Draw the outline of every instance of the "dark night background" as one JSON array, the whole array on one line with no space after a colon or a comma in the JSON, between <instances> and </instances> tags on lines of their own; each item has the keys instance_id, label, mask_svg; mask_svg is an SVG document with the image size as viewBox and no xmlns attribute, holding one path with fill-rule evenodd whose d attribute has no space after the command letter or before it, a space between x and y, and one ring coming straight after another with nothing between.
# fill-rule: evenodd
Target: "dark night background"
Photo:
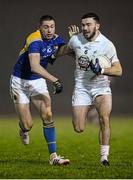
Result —
<instances>
[{"instance_id":1,"label":"dark night background","mask_svg":"<svg viewBox=\"0 0 133 180\"><path fill-rule=\"evenodd\" d=\"M37 28L39 19L42 15L46 14L50 14L55 17L57 26L56 30L58 34L62 35L68 41L68 33L67 27L71 24L75 24L80 26L80 20L81 16L87 12L93 12L97 13L100 17L101 21L101 32L106 36L113 42L116 47L118 56L121 62L123 69L123 76L119 78L114 78L114 82L112 83L113 99L113 115L133 115L133 77L132 73L133 65L133 49L132 45L133 35L133 0L77 0L66 0L68 1L60 0L53 0L49 1L43 0L36 0L31 1L25 0L21 1L17 0L0 0L0 41L1 39L0 58L1 63L0 70L0 114L5 115L14 114L15 112L9 93L9 84L10 74L13 66L17 58L19 52L27 35L32 32ZM73 80L74 62L72 58L65 56L66 57L59 58L53 67L49 67L49 71L61 79L64 85L64 93L54 96L52 94L53 105L53 109L55 114L64 114L71 115L71 96L73 88Z\"/></svg>"}]
</instances>

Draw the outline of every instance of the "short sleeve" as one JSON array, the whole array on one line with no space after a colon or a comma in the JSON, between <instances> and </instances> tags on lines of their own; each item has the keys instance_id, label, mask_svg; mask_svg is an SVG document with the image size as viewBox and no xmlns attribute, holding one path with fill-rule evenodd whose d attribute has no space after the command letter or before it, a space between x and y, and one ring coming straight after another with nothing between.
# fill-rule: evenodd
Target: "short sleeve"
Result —
<instances>
[{"instance_id":1,"label":"short sleeve","mask_svg":"<svg viewBox=\"0 0 133 180\"><path fill-rule=\"evenodd\" d=\"M40 42L39 41L36 41L32 42L30 45L29 43L28 50L29 54L34 53L40 53Z\"/></svg>"},{"instance_id":2,"label":"short sleeve","mask_svg":"<svg viewBox=\"0 0 133 180\"><path fill-rule=\"evenodd\" d=\"M112 44L111 44L108 52L108 56L113 64L113 62L115 62L119 61L116 50L115 46Z\"/></svg>"},{"instance_id":3,"label":"short sleeve","mask_svg":"<svg viewBox=\"0 0 133 180\"><path fill-rule=\"evenodd\" d=\"M70 49L74 49L73 48L74 36L72 36L69 41L67 45Z\"/></svg>"}]
</instances>

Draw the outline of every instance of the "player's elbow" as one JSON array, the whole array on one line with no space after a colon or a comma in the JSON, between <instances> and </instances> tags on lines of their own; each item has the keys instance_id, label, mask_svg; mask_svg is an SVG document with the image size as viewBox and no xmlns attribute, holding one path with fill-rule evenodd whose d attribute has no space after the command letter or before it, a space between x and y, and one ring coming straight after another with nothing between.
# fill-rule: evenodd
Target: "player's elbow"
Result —
<instances>
[{"instance_id":1,"label":"player's elbow","mask_svg":"<svg viewBox=\"0 0 133 180\"><path fill-rule=\"evenodd\" d=\"M114 68L114 75L117 76L122 76L122 68L120 64L117 64Z\"/></svg>"},{"instance_id":2,"label":"player's elbow","mask_svg":"<svg viewBox=\"0 0 133 180\"><path fill-rule=\"evenodd\" d=\"M32 67L31 68L31 72L34 73L38 73L38 71L36 67L34 66Z\"/></svg>"},{"instance_id":3,"label":"player's elbow","mask_svg":"<svg viewBox=\"0 0 133 180\"><path fill-rule=\"evenodd\" d=\"M121 66L117 72L117 76L122 76L122 69Z\"/></svg>"},{"instance_id":4,"label":"player's elbow","mask_svg":"<svg viewBox=\"0 0 133 180\"><path fill-rule=\"evenodd\" d=\"M119 71L119 76L122 76L122 68L120 72Z\"/></svg>"}]
</instances>

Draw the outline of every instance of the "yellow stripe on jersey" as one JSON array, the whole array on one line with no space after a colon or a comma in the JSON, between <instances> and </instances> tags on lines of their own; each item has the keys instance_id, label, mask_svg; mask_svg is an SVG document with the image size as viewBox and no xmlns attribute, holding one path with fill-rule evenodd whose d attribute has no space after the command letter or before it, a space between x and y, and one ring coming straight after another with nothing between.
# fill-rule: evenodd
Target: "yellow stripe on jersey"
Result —
<instances>
[{"instance_id":1,"label":"yellow stripe on jersey","mask_svg":"<svg viewBox=\"0 0 133 180\"><path fill-rule=\"evenodd\" d=\"M40 41L41 40L42 42L41 34L39 30L38 30L34 32L29 35L26 40L26 43L21 51L20 50L19 56L26 52L30 44L35 41Z\"/></svg>"},{"instance_id":2,"label":"yellow stripe on jersey","mask_svg":"<svg viewBox=\"0 0 133 180\"><path fill-rule=\"evenodd\" d=\"M34 32L29 35L26 42L27 46L29 46L32 42L40 40L42 41L41 34L39 30L38 30Z\"/></svg>"}]
</instances>

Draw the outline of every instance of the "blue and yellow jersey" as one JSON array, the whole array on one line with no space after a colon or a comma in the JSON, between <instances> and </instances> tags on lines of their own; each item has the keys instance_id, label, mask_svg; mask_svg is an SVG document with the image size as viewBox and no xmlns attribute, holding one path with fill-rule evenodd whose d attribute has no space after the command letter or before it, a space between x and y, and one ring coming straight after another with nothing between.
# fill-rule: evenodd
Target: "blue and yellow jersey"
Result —
<instances>
[{"instance_id":1,"label":"blue and yellow jersey","mask_svg":"<svg viewBox=\"0 0 133 180\"><path fill-rule=\"evenodd\" d=\"M54 52L55 51L55 47L59 47L58 48L65 44L64 40L60 37L61 36L56 35L51 39L50 40L46 40L42 35L39 29L29 35L27 38L21 51L20 51L18 59L13 69L12 75L13 73L13 75L23 79L32 80L36 79L41 78L38 74L32 72L31 69L28 55L31 53L40 53L40 65L44 68L46 69L48 64L48 60Z\"/></svg>"}]
</instances>

